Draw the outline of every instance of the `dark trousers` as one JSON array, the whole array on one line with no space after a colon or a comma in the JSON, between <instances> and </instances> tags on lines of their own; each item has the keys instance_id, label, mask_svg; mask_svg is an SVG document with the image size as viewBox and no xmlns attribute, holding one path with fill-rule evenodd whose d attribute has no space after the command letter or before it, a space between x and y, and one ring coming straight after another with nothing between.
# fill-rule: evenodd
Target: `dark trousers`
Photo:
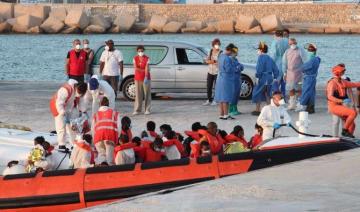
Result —
<instances>
[{"instance_id":1,"label":"dark trousers","mask_svg":"<svg viewBox=\"0 0 360 212\"><path fill-rule=\"evenodd\" d=\"M212 93L213 89L214 88L216 83L217 75L213 75L208 73L207 78L207 97L210 103L211 102L213 101L213 97Z\"/></svg>"},{"instance_id":2,"label":"dark trousers","mask_svg":"<svg viewBox=\"0 0 360 212\"><path fill-rule=\"evenodd\" d=\"M69 79L73 79L78 81L78 83L82 82L83 84L84 80L84 75L78 76L72 75L68 75Z\"/></svg>"},{"instance_id":3,"label":"dark trousers","mask_svg":"<svg viewBox=\"0 0 360 212\"><path fill-rule=\"evenodd\" d=\"M103 75L103 79L109 83L113 89L115 93L115 97L117 97L117 93L119 89L119 76L111 76Z\"/></svg>"}]
</instances>

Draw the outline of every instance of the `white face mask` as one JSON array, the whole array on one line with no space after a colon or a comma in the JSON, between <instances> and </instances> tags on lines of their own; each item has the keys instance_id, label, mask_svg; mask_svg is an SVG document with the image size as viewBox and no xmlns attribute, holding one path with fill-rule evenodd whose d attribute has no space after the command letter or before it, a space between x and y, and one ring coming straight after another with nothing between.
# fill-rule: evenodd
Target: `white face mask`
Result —
<instances>
[{"instance_id":1,"label":"white face mask","mask_svg":"<svg viewBox=\"0 0 360 212\"><path fill-rule=\"evenodd\" d=\"M89 48L89 44L84 44L84 48L86 49Z\"/></svg>"},{"instance_id":2,"label":"white face mask","mask_svg":"<svg viewBox=\"0 0 360 212\"><path fill-rule=\"evenodd\" d=\"M296 49L297 45L295 44L291 44L293 45L290 45L291 50L292 49Z\"/></svg>"},{"instance_id":3,"label":"white face mask","mask_svg":"<svg viewBox=\"0 0 360 212\"><path fill-rule=\"evenodd\" d=\"M286 100L282 99L279 101L279 105L285 105L285 101Z\"/></svg>"},{"instance_id":4,"label":"white face mask","mask_svg":"<svg viewBox=\"0 0 360 212\"><path fill-rule=\"evenodd\" d=\"M142 57L144 54L144 52L138 52L138 56Z\"/></svg>"},{"instance_id":5,"label":"white face mask","mask_svg":"<svg viewBox=\"0 0 360 212\"><path fill-rule=\"evenodd\" d=\"M218 45L214 45L214 48L218 50L219 48L220 50L220 46Z\"/></svg>"},{"instance_id":6,"label":"white face mask","mask_svg":"<svg viewBox=\"0 0 360 212\"><path fill-rule=\"evenodd\" d=\"M262 53L259 49L257 52L258 55L261 55Z\"/></svg>"},{"instance_id":7,"label":"white face mask","mask_svg":"<svg viewBox=\"0 0 360 212\"><path fill-rule=\"evenodd\" d=\"M80 50L81 49L81 45L79 44L78 43L75 47L75 49Z\"/></svg>"},{"instance_id":8,"label":"white face mask","mask_svg":"<svg viewBox=\"0 0 360 212\"><path fill-rule=\"evenodd\" d=\"M109 50L109 46L105 46L105 50L108 51Z\"/></svg>"}]
</instances>

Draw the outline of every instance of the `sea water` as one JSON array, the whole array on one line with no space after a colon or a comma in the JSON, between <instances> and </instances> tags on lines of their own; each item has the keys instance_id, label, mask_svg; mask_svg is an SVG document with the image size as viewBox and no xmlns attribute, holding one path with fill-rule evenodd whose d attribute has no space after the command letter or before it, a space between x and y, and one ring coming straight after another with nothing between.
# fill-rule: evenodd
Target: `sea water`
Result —
<instances>
[{"instance_id":1,"label":"sea water","mask_svg":"<svg viewBox=\"0 0 360 212\"><path fill-rule=\"evenodd\" d=\"M235 34L231 35L209 34L157 34L151 35L129 34L76 35L18 35L11 34L7 35L0 35L0 80L13 81L56 81L58 82L66 80L65 69L65 60L67 53L71 48L71 41L76 38L83 39L88 38L92 47L102 44L105 40L112 39L116 42L122 40L138 40L140 45L142 40L186 41L197 44L209 50L212 39L217 38L221 39L223 49L228 43L233 43L239 47L239 55L241 62L252 63L256 63L257 57L257 51L255 48L259 41L265 41L269 46L274 37L268 34L258 35L249 35ZM318 81L324 83L331 78L331 67L339 63L346 63L347 75L354 81L360 80L360 35L316 35L294 34L290 36L297 39L300 46L308 42L315 43L318 48L318 54L322 60L319 72Z\"/></svg>"}]
</instances>

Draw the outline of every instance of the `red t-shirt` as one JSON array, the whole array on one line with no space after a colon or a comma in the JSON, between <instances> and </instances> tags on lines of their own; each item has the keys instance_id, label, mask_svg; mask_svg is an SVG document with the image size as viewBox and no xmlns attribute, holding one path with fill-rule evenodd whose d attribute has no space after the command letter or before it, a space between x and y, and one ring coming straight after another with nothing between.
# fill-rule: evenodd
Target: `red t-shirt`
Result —
<instances>
[{"instance_id":1,"label":"red t-shirt","mask_svg":"<svg viewBox=\"0 0 360 212\"><path fill-rule=\"evenodd\" d=\"M150 58L145 55L141 57L139 56L135 56L134 59L134 64L136 68L135 69L135 74L134 79L138 81L144 81L145 77L145 69L148 64ZM148 76L146 77L150 80L151 79L150 72L148 72Z\"/></svg>"}]
</instances>

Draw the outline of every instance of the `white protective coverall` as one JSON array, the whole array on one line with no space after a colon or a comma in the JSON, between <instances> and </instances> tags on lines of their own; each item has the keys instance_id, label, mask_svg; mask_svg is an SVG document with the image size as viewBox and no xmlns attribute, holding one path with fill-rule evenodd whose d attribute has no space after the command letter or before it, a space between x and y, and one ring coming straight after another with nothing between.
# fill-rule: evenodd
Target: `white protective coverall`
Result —
<instances>
[{"instance_id":1,"label":"white protective coverall","mask_svg":"<svg viewBox=\"0 0 360 212\"><path fill-rule=\"evenodd\" d=\"M84 97L84 107L82 103L81 104L81 111L85 112L90 110L90 106L92 109L92 116L97 112L100 106L100 102L102 98L102 97L106 96L109 100L109 106L111 109L115 109L115 93L112 87L104 80L99 80L98 78L99 85L98 89L91 91L90 91L89 86L88 84L88 89Z\"/></svg>"},{"instance_id":2,"label":"white protective coverall","mask_svg":"<svg viewBox=\"0 0 360 212\"><path fill-rule=\"evenodd\" d=\"M116 165L133 164L135 163L135 153L133 149L131 148L123 150L122 150L117 153L115 159L115 163Z\"/></svg>"},{"instance_id":3,"label":"white protective coverall","mask_svg":"<svg viewBox=\"0 0 360 212\"><path fill-rule=\"evenodd\" d=\"M257 124L261 126L263 129L263 137L262 135L263 140L273 138L273 130L274 130L273 126L275 123L282 124L287 124L291 122L291 118L288 113L286 109L282 106L276 106L273 101L273 99L271 99L271 104L263 107L259 116L257 120ZM280 135L279 131L281 131L278 129L275 136L279 136Z\"/></svg>"},{"instance_id":4,"label":"white protective coverall","mask_svg":"<svg viewBox=\"0 0 360 212\"><path fill-rule=\"evenodd\" d=\"M23 165L17 164L18 165L14 165L10 167L5 168L2 174L4 176L8 175L21 174L26 173L25 167Z\"/></svg>"},{"instance_id":5,"label":"white protective coverall","mask_svg":"<svg viewBox=\"0 0 360 212\"><path fill-rule=\"evenodd\" d=\"M109 166L110 165L114 165L114 148L115 144L113 142L109 141L99 141L99 142L95 144L96 149L98 153L97 159L96 160L101 163L102 162L107 162ZM120 112L119 115L117 119L117 125L118 131L120 134L121 130L121 121ZM93 138L95 137L95 120L93 116L92 126L91 124L92 130L91 130ZM109 109L109 107L105 106L101 106L98 111L105 111Z\"/></svg>"},{"instance_id":6,"label":"white protective coverall","mask_svg":"<svg viewBox=\"0 0 360 212\"><path fill-rule=\"evenodd\" d=\"M89 144L84 140L81 140L76 142L76 145L74 145L74 149L72 150L70 159L74 166L74 168L86 168L91 167L90 161L91 159L91 148Z\"/></svg>"},{"instance_id":7,"label":"white protective coverall","mask_svg":"<svg viewBox=\"0 0 360 212\"><path fill-rule=\"evenodd\" d=\"M73 142L75 138L73 133L71 129L70 123L66 123L66 120L70 120L71 118L74 106L74 102L76 95L76 90L74 86L78 83L76 80L70 79L69 78L68 83L69 84L74 88L70 98L68 99L68 95L69 95L66 89L62 87L57 91L56 108L59 114L55 118L55 129L57 133L57 137L58 145L65 145L66 143L66 133L70 134L69 135L70 141ZM67 99L67 103L65 103Z\"/></svg>"}]
</instances>

